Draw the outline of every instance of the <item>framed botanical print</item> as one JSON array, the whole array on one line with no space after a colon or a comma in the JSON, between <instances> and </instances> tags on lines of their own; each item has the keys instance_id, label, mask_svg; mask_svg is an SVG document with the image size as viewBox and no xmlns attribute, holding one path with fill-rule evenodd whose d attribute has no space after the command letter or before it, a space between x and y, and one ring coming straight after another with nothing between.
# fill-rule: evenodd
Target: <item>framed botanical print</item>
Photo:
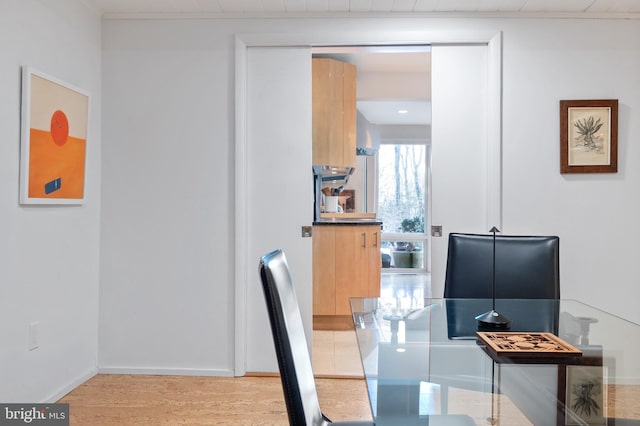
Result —
<instances>
[{"instance_id":1,"label":"framed botanical print","mask_svg":"<svg viewBox=\"0 0 640 426\"><path fill-rule=\"evenodd\" d=\"M617 173L618 157L618 99L613 100L560 100L560 173Z\"/></svg>"},{"instance_id":2,"label":"framed botanical print","mask_svg":"<svg viewBox=\"0 0 640 426\"><path fill-rule=\"evenodd\" d=\"M607 425L607 390L606 367L600 366L567 366L566 397L566 416L565 421L567 425Z\"/></svg>"}]
</instances>

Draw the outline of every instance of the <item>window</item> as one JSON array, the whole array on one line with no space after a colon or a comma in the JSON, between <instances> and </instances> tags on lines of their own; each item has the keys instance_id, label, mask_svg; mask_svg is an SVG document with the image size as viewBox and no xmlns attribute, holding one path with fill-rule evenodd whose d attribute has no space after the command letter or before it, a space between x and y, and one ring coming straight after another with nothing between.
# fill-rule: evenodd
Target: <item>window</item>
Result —
<instances>
[{"instance_id":1,"label":"window","mask_svg":"<svg viewBox=\"0 0 640 426\"><path fill-rule=\"evenodd\" d=\"M426 271L425 260L427 245L427 237L425 233L425 218L427 162L427 146L423 144L381 144L378 154L378 216L383 222L382 246L383 258L383 268L404 269Z\"/></svg>"}]
</instances>

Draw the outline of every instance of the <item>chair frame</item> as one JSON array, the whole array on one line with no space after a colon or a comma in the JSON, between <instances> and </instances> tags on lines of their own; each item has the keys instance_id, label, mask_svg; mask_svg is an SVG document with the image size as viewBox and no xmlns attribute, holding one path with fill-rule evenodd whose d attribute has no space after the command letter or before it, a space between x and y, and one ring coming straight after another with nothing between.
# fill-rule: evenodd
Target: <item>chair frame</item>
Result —
<instances>
[{"instance_id":1,"label":"chair frame","mask_svg":"<svg viewBox=\"0 0 640 426\"><path fill-rule=\"evenodd\" d=\"M291 275L285 254L279 249L262 256L260 260L259 270L275 347L290 426L326 426L332 424L338 426L374 426L373 422L364 421L332 422L322 413L317 394L311 360Z\"/></svg>"}]
</instances>

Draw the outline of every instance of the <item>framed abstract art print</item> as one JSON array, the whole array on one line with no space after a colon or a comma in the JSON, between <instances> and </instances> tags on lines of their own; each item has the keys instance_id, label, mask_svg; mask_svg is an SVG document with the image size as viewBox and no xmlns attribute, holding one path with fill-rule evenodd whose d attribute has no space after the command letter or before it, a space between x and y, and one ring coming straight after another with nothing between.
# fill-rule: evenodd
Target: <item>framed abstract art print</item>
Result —
<instances>
[{"instance_id":1,"label":"framed abstract art print","mask_svg":"<svg viewBox=\"0 0 640 426\"><path fill-rule=\"evenodd\" d=\"M83 90L40 72L25 66L22 73L21 150L20 179L20 204L81 204L85 203L88 116L89 112L89 94Z\"/></svg>"}]
</instances>

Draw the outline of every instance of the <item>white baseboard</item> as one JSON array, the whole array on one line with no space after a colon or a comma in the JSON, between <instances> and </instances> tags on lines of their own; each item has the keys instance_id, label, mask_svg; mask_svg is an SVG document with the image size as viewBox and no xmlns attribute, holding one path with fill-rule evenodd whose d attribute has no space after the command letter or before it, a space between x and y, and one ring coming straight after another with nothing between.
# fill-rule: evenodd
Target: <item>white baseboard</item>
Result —
<instances>
[{"instance_id":1,"label":"white baseboard","mask_svg":"<svg viewBox=\"0 0 640 426\"><path fill-rule=\"evenodd\" d=\"M200 376L223 377L234 377L234 371L225 369L224 370L206 369L192 369L186 368L182 369L170 368L156 368L122 367L106 367L104 368L94 368L75 379L45 399L40 403L54 403L85 382L98 374L121 374L144 375L164 375L187 376Z\"/></svg>"},{"instance_id":2,"label":"white baseboard","mask_svg":"<svg viewBox=\"0 0 640 426\"><path fill-rule=\"evenodd\" d=\"M226 369L203 369L181 368L161 368L127 367L102 367L98 369L98 374L115 374L150 375L164 375L187 376L201 376L234 377L234 371Z\"/></svg>"},{"instance_id":3,"label":"white baseboard","mask_svg":"<svg viewBox=\"0 0 640 426\"><path fill-rule=\"evenodd\" d=\"M42 403L54 403L85 382L95 376L98 372L98 368L94 368L89 371L75 379L49 397L45 399Z\"/></svg>"}]
</instances>

